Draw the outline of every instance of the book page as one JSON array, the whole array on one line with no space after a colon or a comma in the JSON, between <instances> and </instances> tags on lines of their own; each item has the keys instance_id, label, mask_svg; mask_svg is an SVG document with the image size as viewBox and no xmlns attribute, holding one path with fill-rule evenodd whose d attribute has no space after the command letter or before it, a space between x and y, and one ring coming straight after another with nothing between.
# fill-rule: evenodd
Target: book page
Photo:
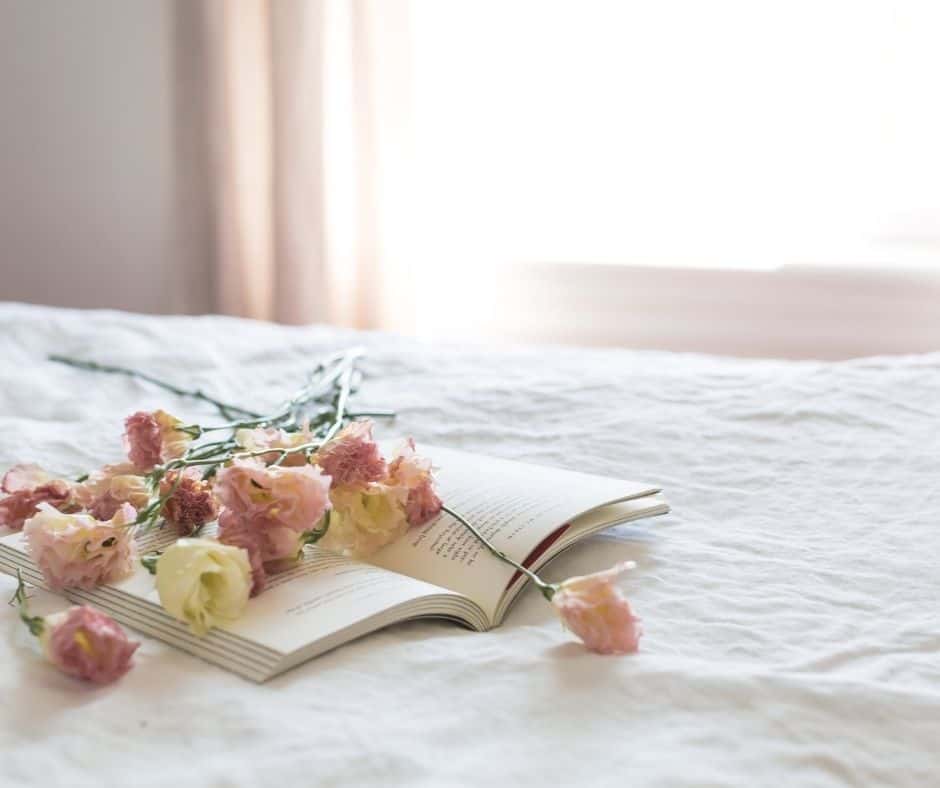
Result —
<instances>
[{"instance_id":1,"label":"book page","mask_svg":"<svg viewBox=\"0 0 940 788\"><path fill-rule=\"evenodd\" d=\"M423 582L387 571L369 564L348 559L324 550L315 548L305 551L304 559L291 569L270 577L264 592L251 600L245 614L237 621L225 626L227 631L252 641L266 644L286 653L326 637L353 624L418 600L446 593Z\"/></svg>"},{"instance_id":2,"label":"book page","mask_svg":"<svg viewBox=\"0 0 940 788\"><path fill-rule=\"evenodd\" d=\"M507 555L521 563L549 535L583 513L614 502L643 497L658 492L658 487L531 464L485 457L437 447L422 446L422 454L433 459L439 494L446 505L461 514ZM477 603L494 620L500 599L515 572L513 568L493 557L471 532L449 515L443 513L427 525L410 531L399 541L378 552L371 560L374 564L462 593Z\"/></svg>"}]
</instances>

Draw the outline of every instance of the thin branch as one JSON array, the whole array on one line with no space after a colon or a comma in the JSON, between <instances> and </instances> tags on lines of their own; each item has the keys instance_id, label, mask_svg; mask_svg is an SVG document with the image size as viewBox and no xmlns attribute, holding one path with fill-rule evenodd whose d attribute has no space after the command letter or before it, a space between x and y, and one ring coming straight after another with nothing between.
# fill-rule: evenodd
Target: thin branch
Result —
<instances>
[{"instance_id":1,"label":"thin branch","mask_svg":"<svg viewBox=\"0 0 940 788\"><path fill-rule=\"evenodd\" d=\"M525 575L535 584L546 599L550 600L557 590L557 586L543 581L536 574L495 547L479 530L460 514L447 506L442 506L442 511L450 515L470 531L487 549L493 556L515 568L519 572Z\"/></svg>"},{"instance_id":2,"label":"thin branch","mask_svg":"<svg viewBox=\"0 0 940 788\"><path fill-rule=\"evenodd\" d=\"M87 371L102 372L112 374L119 374L144 381L181 397L190 397L210 404L217 408L224 418L233 418L237 413L256 419L260 414L242 407L226 403L198 389L193 390L180 387L163 381L143 372L121 366L100 364L96 362L78 359L58 354L52 354L47 357L51 361Z\"/></svg>"}]
</instances>

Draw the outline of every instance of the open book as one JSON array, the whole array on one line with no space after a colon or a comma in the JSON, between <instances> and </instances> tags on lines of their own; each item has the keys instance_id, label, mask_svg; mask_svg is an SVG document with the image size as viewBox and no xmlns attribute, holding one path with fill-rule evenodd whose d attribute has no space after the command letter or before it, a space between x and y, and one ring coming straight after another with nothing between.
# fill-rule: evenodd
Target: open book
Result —
<instances>
[{"instance_id":1,"label":"open book","mask_svg":"<svg viewBox=\"0 0 940 788\"><path fill-rule=\"evenodd\" d=\"M528 579L491 555L468 530L444 512L425 526L410 530L404 537L373 555L368 563L343 557L314 546L307 549L301 562L284 572L270 576L266 591L249 601L245 614L236 622L215 628L203 637L196 636L162 609L152 576L143 566L122 582L88 591L70 588L63 593L72 601L94 605L124 624L252 680L263 681L328 650L392 623L423 617L446 618L480 631L498 626ZM669 511L657 487L434 447L423 447L435 463L438 491L443 501L473 523L497 548L535 571L580 538L617 524ZM43 587L43 578L27 554L21 532L0 537L0 569L13 574L19 568L27 582ZM139 537L141 554L170 543L176 537L163 528ZM211 525L202 534L211 536Z\"/></svg>"}]
</instances>

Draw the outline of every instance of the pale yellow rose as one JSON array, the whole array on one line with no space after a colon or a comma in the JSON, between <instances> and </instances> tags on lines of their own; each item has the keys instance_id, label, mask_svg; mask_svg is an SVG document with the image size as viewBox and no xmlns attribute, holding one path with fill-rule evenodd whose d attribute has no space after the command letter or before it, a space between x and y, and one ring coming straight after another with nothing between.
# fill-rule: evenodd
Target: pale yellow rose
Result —
<instances>
[{"instance_id":1,"label":"pale yellow rose","mask_svg":"<svg viewBox=\"0 0 940 788\"><path fill-rule=\"evenodd\" d=\"M242 615L248 600L252 582L248 554L244 549L222 544L209 539L185 538L177 541L160 556L156 566L156 585L161 603L165 610L179 620L187 623L194 634L203 635L215 625L236 620Z\"/></svg>"},{"instance_id":2,"label":"pale yellow rose","mask_svg":"<svg viewBox=\"0 0 940 788\"><path fill-rule=\"evenodd\" d=\"M333 507L330 515L328 532L318 543L323 547L352 557L367 557L382 547L396 540L407 531L409 526L405 510L407 491L404 487L373 483L364 488L350 487L338 487L331 490L330 497Z\"/></svg>"}]
</instances>

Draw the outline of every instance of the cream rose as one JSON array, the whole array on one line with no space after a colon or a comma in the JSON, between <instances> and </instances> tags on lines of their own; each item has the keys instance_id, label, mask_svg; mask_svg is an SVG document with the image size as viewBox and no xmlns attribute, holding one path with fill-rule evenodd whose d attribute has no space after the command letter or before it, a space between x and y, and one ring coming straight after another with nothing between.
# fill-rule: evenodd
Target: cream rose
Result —
<instances>
[{"instance_id":1,"label":"cream rose","mask_svg":"<svg viewBox=\"0 0 940 788\"><path fill-rule=\"evenodd\" d=\"M156 566L156 585L162 606L177 619L188 624L193 634L204 635L213 625L238 619L246 607L252 582L248 554L244 549L222 544L209 539L185 538L177 541L160 556Z\"/></svg>"},{"instance_id":2,"label":"cream rose","mask_svg":"<svg viewBox=\"0 0 940 788\"><path fill-rule=\"evenodd\" d=\"M333 508L330 514L329 528L325 536L319 541L320 545L335 552L358 558L368 557L384 546L394 541L406 532L409 526L405 510L407 490L403 487L373 483L362 489L347 486L334 488L330 494Z\"/></svg>"}]
</instances>

